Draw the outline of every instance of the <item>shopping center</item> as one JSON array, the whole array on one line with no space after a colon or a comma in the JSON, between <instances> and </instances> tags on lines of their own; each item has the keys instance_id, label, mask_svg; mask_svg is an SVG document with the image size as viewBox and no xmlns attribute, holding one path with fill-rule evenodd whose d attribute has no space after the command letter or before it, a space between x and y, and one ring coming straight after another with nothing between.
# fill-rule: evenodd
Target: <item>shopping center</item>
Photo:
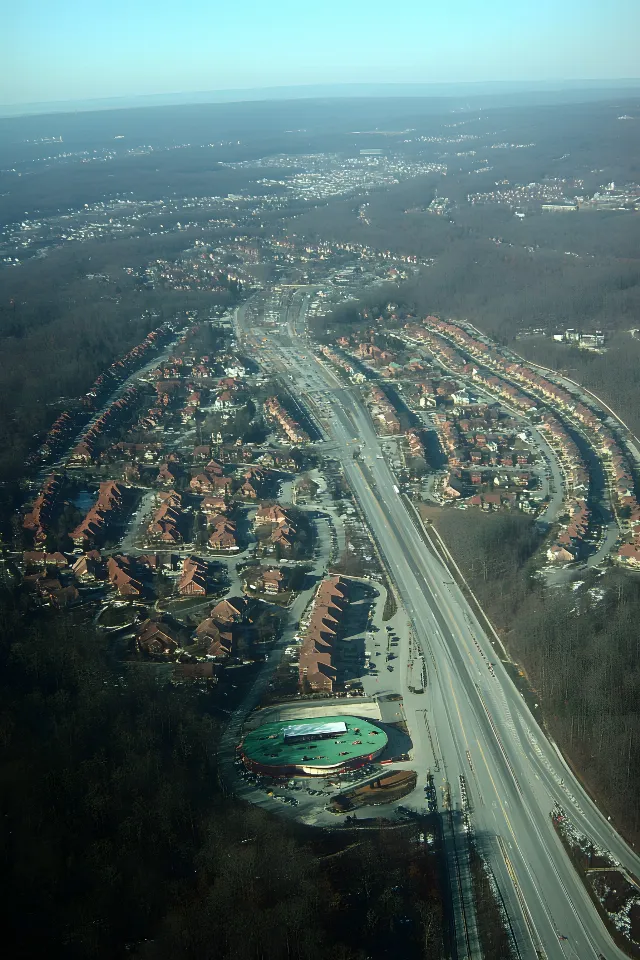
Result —
<instances>
[{"instance_id":1,"label":"shopping center","mask_svg":"<svg viewBox=\"0 0 640 960\"><path fill-rule=\"evenodd\" d=\"M246 735L239 749L245 765L251 770L273 776L293 776L297 775L322 776L360 767L376 759L387 746L388 738L383 729L367 720L352 716L332 716L319 719L304 718L264 724Z\"/></svg>"}]
</instances>

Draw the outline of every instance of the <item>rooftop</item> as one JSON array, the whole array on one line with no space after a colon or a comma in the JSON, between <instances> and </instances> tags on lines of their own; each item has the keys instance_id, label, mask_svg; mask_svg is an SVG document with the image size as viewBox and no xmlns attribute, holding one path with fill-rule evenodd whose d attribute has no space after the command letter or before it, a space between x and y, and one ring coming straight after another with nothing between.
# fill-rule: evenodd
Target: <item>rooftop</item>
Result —
<instances>
[{"instance_id":1,"label":"rooftop","mask_svg":"<svg viewBox=\"0 0 640 960\"><path fill-rule=\"evenodd\" d=\"M386 746L388 739L384 731L367 720L351 716L329 716L321 719L305 718L264 724L246 735L243 745L243 754L250 760L264 766L307 766L331 768L380 751Z\"/></svg>"}]
</instances>

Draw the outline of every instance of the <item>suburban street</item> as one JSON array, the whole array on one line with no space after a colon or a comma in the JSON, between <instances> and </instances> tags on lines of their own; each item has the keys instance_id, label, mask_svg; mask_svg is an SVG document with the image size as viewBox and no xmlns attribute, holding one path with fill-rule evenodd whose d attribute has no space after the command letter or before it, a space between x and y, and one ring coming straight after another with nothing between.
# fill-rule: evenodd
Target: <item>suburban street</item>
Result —
<instances>
[{"instance_id":1,"label":"suburban street","mask_svg":"<svg viewBox=\"0 0 640 960\"><path fill-rule=\"evenodd\" d=\"M341 460L347 478L365 516L411 624L411 640L401 651L404 705L417 769L421 769L421 787L430 770L437 788L440 809L464 810L466 789L477 846L490 865L507 910L521 958L609 958L625 956L611 940L555 832L550 816L555 802L562 805L575 824L637 876L640 871L640 860L588 797L552 743L548 741L508 675L498 653L451 574L407 510L358 391L338 380L331 370L316 359L305 338L304 316L309 294L298 290L287 310L287 331L262 331L269 340L259 359L264 366L274 365L294 381L296 395L321 422L333 456ZM472 917L453 896L459 957L476 956ZM413 693L406 683L408 662L422 655L428 680L424 694ZM251 339L242 308L237 315L237 334ZM451 820L461 832L460 817ZM461 918L466 930L457 928Z\"/></svg>"},{"instance_id":2,"label":"suburban street","mask_svg":"<svg viewBox=\"0 0 640 960\"><path fill-rule=\"evenodd\" d=\"M70 453L102 416L106 413L113 403L124 395L128 389L142 379L170 357L179 338L184 332L183 328L175 332L169 343L165 344L160 352L153 352L152 358L134 370L124 379L118 382L108 396L101 399L100 407L89 416L76 435L65 443L64 448L57 456L53 462L41 468L35 476L31 483L34 489L40 486L52 472L59 471L66 466Z\"/></svg>"}]
</instances>

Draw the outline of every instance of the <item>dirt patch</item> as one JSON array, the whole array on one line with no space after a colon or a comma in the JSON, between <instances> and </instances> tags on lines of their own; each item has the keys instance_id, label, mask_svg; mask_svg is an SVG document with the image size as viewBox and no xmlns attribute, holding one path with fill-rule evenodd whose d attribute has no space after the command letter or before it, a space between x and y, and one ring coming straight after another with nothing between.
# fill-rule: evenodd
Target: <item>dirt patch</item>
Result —
<instances>
[{"instance_id":1,"label":"dirt patch","mask_svg":"<svg viewBox=\"0 0 640 960\"><path fill-rule=\"evenodd\" d=\"M604 851L597 850L589 839L579 833L561 810L557 810L552 818L554 826L574 865L616 944L631 957L640 957L640 892L615 865ZM595 862L599 865L595 870L589 865Z\"/></svg>"},{"instance_id":2,"label":"dirt patch","mask_svg":"<svg viewBox=\"0 0 640 960\"><path fill-rule=\"evenodd\" d=\"M600 872L589 871L588 876L599 899L608 913L617 913L624 905L630 896L634 894L634 889L620 872L608 870Z\"/></svg>"}]
</instances>

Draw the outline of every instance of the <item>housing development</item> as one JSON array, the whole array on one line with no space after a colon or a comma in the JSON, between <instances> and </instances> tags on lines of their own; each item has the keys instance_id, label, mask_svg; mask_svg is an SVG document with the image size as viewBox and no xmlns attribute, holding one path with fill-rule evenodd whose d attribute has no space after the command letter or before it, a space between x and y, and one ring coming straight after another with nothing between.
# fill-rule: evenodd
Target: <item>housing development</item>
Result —
<instances>
[{"instance_id":1,"label":"housing development","mask_svg":"<svg viewBox=\"0 0 640 960\"><path fill-rule=\"evenodd\" d=\"M424 843L441 847L451 867L451 896L458 956L477 956L476 906L468 878L469 857L477 847L501 895L506 920L522 957L558 956L558 930L567 930L584 955L609 936L592 907L580 921L567 905L588 896L557 838L570 832L574 842L594 845L606 869L636 870L636 858L603 818L540 730L510 678L508 659L473 605L443 546L422 519L431 503L451 510L516 511L532 515L545 534L543 553L547 571L612 560L624 567L640 566L640 512L633 481L640 454L626 426L592 394L498 346L465 321L406 316L393 304L355 331L313 339L308 322L363 287L359 250L332 251L328 246L314 280L255 290L240 308L207 318L188 314L165 322L94 384L79 408L60 415L28 466L36 471L22 516L28 547L14 560L33 603L92 620L111 637L125 664L153 664L174 683L203 684L230 718L222 749L227 785L244 799L315 826L337 829L344 818L373 816L389 823L425 816ZM286 251L293 282L316 254L309 245L290 243ZM246 250L245 257L279 256L280 245ZM631 895L625 909L633 911L640 899Z\"/></svg>"},{"instance_id":2,"label":"housing development","mask_svg":"<svg viewBox=\"0 0 640 960\"><path fill-rule=\"evenodd\" d=\"M28 484L20 519L23 549L14 551L11 568L34 609L47 608L101 629L126 670L147 670L169 682L205 690L227 725L218 750L225 789L241 799L309 826L337 831L356 821L386 827L415 822L416 841L446 862L456 957L481 956L470 863L478 855L499 899L501 914L518 957L560 957L565 936L581 957L611 955L610 931L634 940L639 859L602 815L539 725L536 710L513 680L517 672L429 518L432 508L529 515L540 534L539 575L555 583L608 562L623 571L640 567L640 509L636 489L640 450L625 423L595 396L558 374L527 362L462 319L413 315L389 300L379 313L364 309L350 325L333 323L334 312L387 282L411 276L418 259L349 243L274 237L224 245L197 244L179 257L135 268L139 283L210 291L233 290L239 305L226 309L184 311L158 323L140 344L106 369L86 394L60 413L27 462ZM359 160L337 172L321 158L310 158L304 171L278 184L301 194L351 191L354 171L381 182L404 171ZM617 870L632 883L622 905L610 911L599 880ZM595 851L600 869L579 878L566 851L573 847ZM260 282L258 266L278 267L277 282Z\"/></svg>"}]
</instances>

